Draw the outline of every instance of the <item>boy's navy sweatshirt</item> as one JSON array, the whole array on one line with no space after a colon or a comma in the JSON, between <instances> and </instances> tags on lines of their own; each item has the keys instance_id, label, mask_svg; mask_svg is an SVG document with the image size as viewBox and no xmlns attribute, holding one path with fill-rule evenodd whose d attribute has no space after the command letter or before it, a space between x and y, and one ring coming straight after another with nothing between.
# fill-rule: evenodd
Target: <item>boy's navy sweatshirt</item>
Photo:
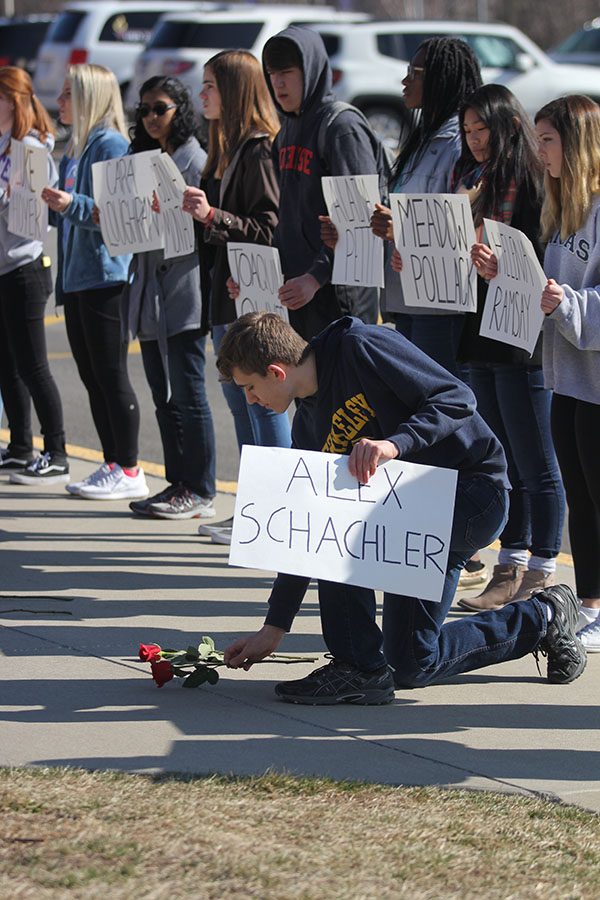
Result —
<instances>
[{"instance_id":1,"label":"boy's navy sweatshirt","mask_svg":"<svg viewBox=\"0 0 600 900\"><path fill-rule=\"evenodd\" d=\"M318 392L300 403L293 423L293 447L349 455L354 444L362 438L391 441L398 447L400 460L458 470L459 478L479 476L492 480L500 488L511 489L506 474L506 460L500 443L476 410L475 398L468 387L436 363L396 331L386 327L365 325L358 319L347 316L333 323L310 342L317 368ZM278 574L270 598L266 624L289 630L311 579L287 574Z\"/></svg>"},{"instance_id":2,"label":"boy's navy sweatshirt","mask_svg":"<svg viewBox=\"0 0 600 900\"><path fill-rule=\"evenodd\" d=\"M291 26L277 35L293 42L301 55L304 80L304 95L299 115L284 112L277 102L266 69L265 78L275 104L282 120L282 126L273 145L273 159L280 186L279 220L273 242L279 250L283 274L287 280L310 272L322 286L331 280L333 254L321 243L318 215L328 215L320 179L325 175L377 174L377 164L372 135L355 111L347 110L339 114L327 128L326 161L319 158L317 146L320 120L333 102L331 68L321 36L307 27Z\"/></svg>"}]
</instances>

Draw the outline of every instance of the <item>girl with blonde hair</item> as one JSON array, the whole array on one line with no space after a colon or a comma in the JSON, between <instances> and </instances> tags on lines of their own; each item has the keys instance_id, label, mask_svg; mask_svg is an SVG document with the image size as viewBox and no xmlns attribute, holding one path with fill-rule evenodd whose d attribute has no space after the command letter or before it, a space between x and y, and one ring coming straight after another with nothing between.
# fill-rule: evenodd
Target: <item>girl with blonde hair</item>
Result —
<instances>
[{"instance_id":1,"label":"girl with blonde hair","mask_svg":"<svg viewBox=\"0 0 600 900\"><path fill-rule=\"evenodd\" d=\"M139 422L139 406L127 373L127 343L122 337L120 319L121 296L127 280L131 255L110 257L94 218L92 167L95 162L125 155L128 148L120 91L114 73L98 65L70 66L58 103L61 123L72 126L72 136L59 168L59 189L46 188L42 196L54 214L54 222L58 227L58 254L57 303L64 305L67 334L81 379L88 393L91 411L104 456L104 463L85 480L68 486L67 490L88 499L109 500L145 497L148 493L143 470L137 466Z\"/></svg>"},{"instance_id":2,"label":"girl with blonde hair","mask_svg":"<svg viewBox=\"0 0 600 900\"><path fill-rule=\"evenodd\" d=\"M545 197L541 213L542 236L547 242L543 268L549 280L540 300L545 314L543 364L546 387L552 390L552 434L563 479L569 511L569 528L577 591L581 604L578 635L588 652L600 652L600 401L600 107L588 97L573 95L554 100L539 111L535 118L540 155L545 167Z\"/></svg>"},{"instance_id":3,"label":"girl with blonde hair","mask_svg":"<svg viewBox=\"0 0 600 900\"><path fill-rule=\"evenodd\" d=\"M22 141L24 145L47 149L49 183L56 183L56 170L51 157L54 141L50 119L34 93L29 74L16 67L1 67L0 72L0 389L6 409L11 435L9 446L0 451L0 473L8 473L13 483L35 484L65 482L69 480L69 469L66 457L62 406L58 390L48 364L44 323L46 302L52 291L50 261L43 254L43 242L14 235L8 229L9 207L9 184L14 140ZM44 452L33 460L30 395L33 400L44 438Z\"/></svg>"},{"instance_id":4,"label":"girl with blonde hair","mask_svg":"<svg viewBox=\"0 0 600 900\"><path fill-rule=\"evenodd\" d=\"M205 290L210 287L210 307L213 342L216 354L229 324L236 319L235 303L230 299L226 284L230 276L227 254L227 242L234 241L271 245L278 218L279 188L271 156L271 146L280 126L259 62L248 51L228 50L216 54L205 66L201 97L204 115L209 123L208 156L200 188L188 188L184 195L184 209L203 225L204 246L200 255ZM243 390L232 383L222 382L222 389L233 416L238 444L290 447L291 438L288 416L259 406L247 404ZM215 541L229 543L230 534L227 522L222 529L200 526L200 534L209 533Z\"/></svg>"}]
</instances>

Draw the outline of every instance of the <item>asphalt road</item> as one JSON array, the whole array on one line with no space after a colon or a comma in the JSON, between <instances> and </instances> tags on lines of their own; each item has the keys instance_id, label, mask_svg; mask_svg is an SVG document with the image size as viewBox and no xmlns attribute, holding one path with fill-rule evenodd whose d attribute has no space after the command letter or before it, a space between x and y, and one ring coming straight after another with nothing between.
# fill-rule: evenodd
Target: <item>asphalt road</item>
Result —
<instances>
[{"instance_id":1,"label":"asphalt road","mask_svg":"<svg viewBox=\"0 0 600 900\"><path fill-rule=\"evenodd\" d=\"M58 311L61 318L54 321L54 297L47 304L47 316L49 320L46 331L51 369L57 381L63 403L67 439L68 443L99 450L99 442L92 420L86 393L80 380L68 344L62 312ZM217 478L226 481L237 481L239 458L232 418L217 380L217 374L211 340L207 338L206 346L207 352L206 377L209 400L214 420L217 444ZM139 346L137 342L130 347L129 370L131 380L138 397L141 413L141 424L139 446L140 459L163 464L162 449L151 396L144 374ZM56 259L56 232L52 229L47 240L47 251L54 263Z\"/></svg>"}]
</instances>

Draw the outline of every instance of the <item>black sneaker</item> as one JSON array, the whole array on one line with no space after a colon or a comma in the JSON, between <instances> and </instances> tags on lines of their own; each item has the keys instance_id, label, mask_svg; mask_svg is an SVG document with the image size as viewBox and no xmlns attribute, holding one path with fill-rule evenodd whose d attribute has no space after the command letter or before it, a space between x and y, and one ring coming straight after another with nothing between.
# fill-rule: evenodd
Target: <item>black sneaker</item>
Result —
<instances>
[{"instance_id":1,"label":"black sneaker","mask_svg":"<svg viewBox=\"0 0 600 900\"><path fill-rule=\"evenodd\" d=\"M572 682L582 674L586 666L587 658L584 646L576 635L579 610L579 604L571 588L566 585L554 585L533 595L542 602L551 605L554 611L554 616L548 625L546 635L534 652L536 659L538 652L547 657L547 680L554 684L566 684Z\"/></svg>"},{"instance_id":2,"label":"black sneaker","mask_svg":"<svg viewBox=\"0 0 600 900\"><path fill-rule=\"evenodd\" d=\"M373 672L363 672L349 664L333 659L330 663L314 671L304 678L276 685L275 692L278 697L287 702L308 705L333 705L341 703L350 703L364 705L382 705L394 701L394 684L391 672L388 666L383 666Z\"/></svg>"},{"instance_id":3,"label":"black sneaker","mask_svg":"<svg viewBox=\"0 0 600 900\"><path fill-rule=\"evenodd\" d=\"M167 500L150 503L149 510L154 517L174 520L196 518L214 518L216 513L212 500L203 498L188 488L182 485L178 485Z\"/></svg>"},{"instance_id":4,"label":"black sneaker","mask_svg":"<svg viewBox=\"0 0 600 900\"><path fill-rule=\"evenodd\" d=\"M169 499L177 490L177 485L168 485L167 487L155 495L139 500L134 500L129 503L129 507L136 515L154 517L154 513L150 508L151 504Z\"/></svg>"},{"instance_id":5,"label":"black sneaker","mask_svg":"<svg viewBox=\"0 0 600 900\"><path fill-rule=\"evenodd\" d=\"M0 451L0 475L4 473L8 474L12 471L19 471L25 469L31 462L33 457L31 455L20 457L14 456L8 448L2 448Z\"/></svg>"},{"instance_id":6,"label":"black sneaker","mask_svg":"<svg viewBox=\"0 0 600 900\"><path fill-rule=\"evenodd\" d=\"M10 483L29 485L64 483L70 481L69 466L65 456L54 453L44 453L34 459L24 470L10 472Z\"/></svg>"}]
</instances>

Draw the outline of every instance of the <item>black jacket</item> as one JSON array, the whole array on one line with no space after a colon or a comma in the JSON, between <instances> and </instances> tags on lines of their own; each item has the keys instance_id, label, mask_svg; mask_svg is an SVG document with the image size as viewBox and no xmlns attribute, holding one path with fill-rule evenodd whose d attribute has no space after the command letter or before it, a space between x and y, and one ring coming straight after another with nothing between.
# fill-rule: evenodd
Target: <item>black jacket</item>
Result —
<instances>
[{"instance_id":1,"label":"black jacket","mask_svg":"<svg viewBox=\"0 0 600 900\"><path fill-rule=\"evenodd\" d=\"M310 272L322 287L308 305L290 315L290 321L294 328L308 340L341 315L348 313L358 316L365 322L376 323L378 313L378 291L371 288L333 288L330 283L333 255L321 242L319 216L328 214L320 179L325 175L377 174L377 155L372 133L362 117L352 109L341 112L331 123L327 131L324 159L319 158L318 145L319 124L333 102L331 68L321 36L307 27L291 26L277 35L293 42L301 55L304 78L304 98L299 115L284 112L277 103L266 70L265 77L282 121L282 126L273 146L273 157L280 184L279 221L273 242L279 250L284 278L289 279Z\"/></svg>"},{"instance_id":2,"label":"black jacket","mask_svg":"<svg viewBox=\"0 0 600 900\"><path fill-rule=\"evenodd\" d=\"M271 145L267 135L255 135L242 144L224 173L219 188L218 206L213 204L214 216L210 226L204 228L204 241L214 247L214 253L204 252L210 248L203 247L201 251L202 265L211 267L211 325L228 324L236 319L235 303L229 298L226 288L226 282L230 275L227 253L227 242L246 242L271 246L277 221L279 197L279 188L271 156ZM202 185L210 199L211 190L203 178Z\"/></svg>"},{"instance_id":3,"label":"black jacket","mask_svg":"<svg viewBox=\"0 0 600 900\"><path fill-rule=\"evenodd\" d=\"M477 284L477 310L475 314L464 315L465 322L458 354L459 361L476 365L489 363L506 364L530 367L542 366L542 333L538 339L532 358L525 350L494 340L479 335L483 311L489 283L478 275ZM532 243L541 263L544 253L540 238L540 223L541 199L533 199L528 185L523 185L518 193L510 225L524 233Z\"/></svg>"}]
</instances>

